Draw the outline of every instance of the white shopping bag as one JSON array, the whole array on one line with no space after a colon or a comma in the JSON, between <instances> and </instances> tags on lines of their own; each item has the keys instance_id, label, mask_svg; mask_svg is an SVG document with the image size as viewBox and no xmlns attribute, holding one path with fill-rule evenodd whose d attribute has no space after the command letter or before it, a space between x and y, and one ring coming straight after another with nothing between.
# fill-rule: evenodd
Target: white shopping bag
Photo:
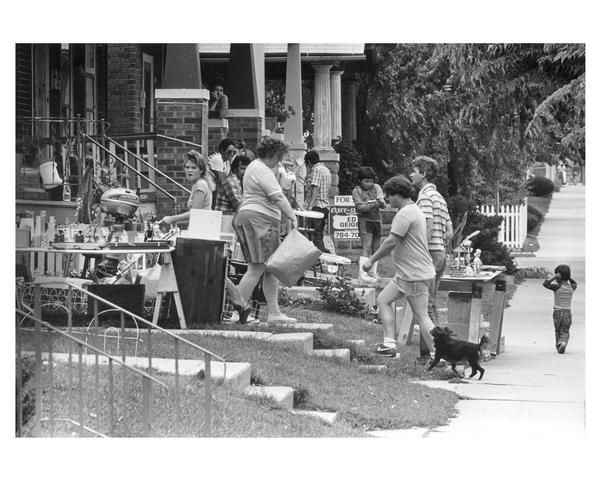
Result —
<instances>
[{"instance_id":1,"label":"white shopping bag","mask_svg":"<svg viewBox=\"0 0 600 480\"><path fill-rule=\"evenodd\" d=\"M276 276L282 283L288 287L295 285L302 276L306 270L312 267L321 254L319 249L296 229L292 229L277 249L266 262L266 270Z\"/></svg>"}]
</instances>

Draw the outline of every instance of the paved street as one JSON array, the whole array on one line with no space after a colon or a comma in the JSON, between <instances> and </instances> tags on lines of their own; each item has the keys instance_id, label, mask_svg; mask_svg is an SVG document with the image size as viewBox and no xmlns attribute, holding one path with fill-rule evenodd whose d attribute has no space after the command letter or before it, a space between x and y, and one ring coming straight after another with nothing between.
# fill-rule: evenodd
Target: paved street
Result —
<instances>
[{"instance_id":1,"label":"paved street","mask_svg":"<svg viewBox=\"0 0 600 480\"><path fill-rule=\"evenodd\" d=\"M571 330L571 340L565 354L560 356L555 350L552 317L553 293L541 286L542 280L528 279L520 285L505 312L503 333L506 338L506 352L484 365L486 373L482 381L454 384L443 381L423 382L432 387L450 389L467 398L458 402L458 416L447 425L436 430L414 429L408 432L387 432L379 436L396 437L408 436L449 438L456 437L513 437L518 432L519 437L545 438L558 432L572 438L580 438L584 431L585 367L585 186L564 186L559 193L555 193L538 239L540 246L535 258L519 258L521 265L544 266L550 270L560 263L571 264L572 274L579 285L573 299L573 324Z\"/></svg>"}]
</instances>

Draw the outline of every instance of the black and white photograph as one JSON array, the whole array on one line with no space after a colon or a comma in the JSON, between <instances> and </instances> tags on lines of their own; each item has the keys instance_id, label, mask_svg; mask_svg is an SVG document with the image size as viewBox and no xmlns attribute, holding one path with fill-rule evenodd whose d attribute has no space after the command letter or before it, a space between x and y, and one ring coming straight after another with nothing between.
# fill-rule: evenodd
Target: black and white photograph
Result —
<instances>
[{"instance_id":1,"label":"black and white photograph","mask_svg":"<svg viewBox=\"0 0 600 480\"><path fill-rule=\"evenodd\" d=\"M568 474L587 477L596 416L590 378L595 376L593 296L586 312L586 263L593 279L593 221L586 221L586 204L593 207L593 160L587 163L586 120L591 118L585 79L595 78L588 18L579 10L583 30L486 31L482 21L494 23L494 9L472 18L475 29L427 31L425 13L377 3L382 28L398 20L397 31L347 30L368 5L352 2L356 19L336 10L255 5L267 11L243 21L225 5L217 15L207 4L186 10L187 4L153 6L149 28L172 22L165 34L136 29L133 34L116 30L43 30L5 36L11 81L4 89L9 112L4 143L14 155L15 182L6 179L6 203L15 205L13 246L10 210L4 219L9 257L15 251L15 278L6 278L6 301L15 303L15 323L7 326L9 404L4 407L11 450L44 450L53 478L81 478L91 467L86 459L107 459L94 474L119 468L123 476L168 472L174 455L182 456L176 473L196 462L195 473L229 479L228 466L247 476L285 475L297 461L295 476L422 475L562 478ZM92 22L92 8L69 14L69 22ZM123 15L103 11L99 19L127 24ZM229 15L236 16L231 37L223 29ZM151 441L125 454L133 439ZM71 444L79 466L67 467L69 452ZM413 21L426 29L401 30ZM198 28L180 35L178 24Z\"/></svg>"}]
</instances>

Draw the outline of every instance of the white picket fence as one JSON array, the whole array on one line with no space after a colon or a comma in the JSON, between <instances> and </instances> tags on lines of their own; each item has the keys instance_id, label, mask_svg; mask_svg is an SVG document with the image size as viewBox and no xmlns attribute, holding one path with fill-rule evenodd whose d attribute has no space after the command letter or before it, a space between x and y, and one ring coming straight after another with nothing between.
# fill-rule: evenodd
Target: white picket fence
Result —
<instances>
[{"instance_id":1,"label":"white picket fence","mask_svg":"<svg viewBox=\"0 0 600 480\"><path fill-rule=\"evenodd\" d=\"M483 205L478 208L480 213L487 216L494 216L498 215L504 218L500 228L498 240L509 248L517 249L521 249L527 236L527 200L525 197L524 204L520 205L501 205L498 214L495 205Z\"/></svg>"}]
</instances>

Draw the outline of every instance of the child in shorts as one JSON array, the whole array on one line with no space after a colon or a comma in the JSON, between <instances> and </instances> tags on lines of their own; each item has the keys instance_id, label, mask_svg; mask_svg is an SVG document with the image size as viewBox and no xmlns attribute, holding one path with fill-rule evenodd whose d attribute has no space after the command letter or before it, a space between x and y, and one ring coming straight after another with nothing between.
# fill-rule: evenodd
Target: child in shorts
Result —
<instances>
[{"instance_id":1,"label":"child in shorts","mask_svg":"<svg viewBox=\"0 0 600 480\"><path fill-rule=\"evenodd\" d=\"M569 331L572 323L571 307L571 303L574 291L577 287L577 283L571 278L570 266L563 264L556 266L554 271L555 275L543 282L544 287L554 292L554 305L553 318L555 330L555 346L559 354L564 354L570 335Z\"/></svg>"},{"instance_id":2,"label":"child in shorts","mask_svg":"<svg viewBox=\"0 0 600 480\"><path fill-rule=\"evenodd\" d=\"M361 239L362 249L361 256L359 260L359 280L364 273L362 269L362 264L381 246L382 226L382 215L380 209L385 207L384 195L381 186L375 183L376 178L372 167L361 167L358 172L359 185L354 188L352 195L356 210L358 219L359 233ZM372 278L377 279L377 266L375 263L372 268L367 274Z\"/></svg>"}]
</instances>

